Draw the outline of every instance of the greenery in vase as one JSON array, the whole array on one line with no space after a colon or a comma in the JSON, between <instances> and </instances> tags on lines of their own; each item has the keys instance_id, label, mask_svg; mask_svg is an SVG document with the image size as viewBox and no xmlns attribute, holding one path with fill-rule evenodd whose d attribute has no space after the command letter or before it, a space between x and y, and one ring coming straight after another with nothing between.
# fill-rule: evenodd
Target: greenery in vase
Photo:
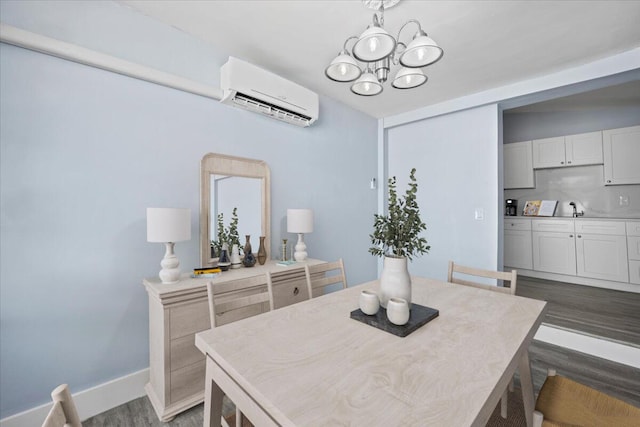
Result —
<instances>
[{"instance_id":1,"label":"greenery in vase","mask_svg":"<svg viewBox=\"0 0 640 427\"><path fill-rule=\"evenodd\" d=\"M224 243L226 242L230 250L233 244L237 244L240 247L239 237L237 228L238 224L237 208L234 208L232 212L232 218L228 228L224 226L224 217L223 213L219 213L217 217L217 241L213 240L211 242L211 247L215 248L217 254L220 254Z\"/></svg>"},{"instance_id":2,"label":"greenery in vase","mask_svg":"<svg viewBox=\"0 0 640 427\"><path fill-rule=\"evenodd\" d=\"M404 197L398 197L396 189L396 177L389 178L388 183L389 192L388 209L388 215L374 214L374 230L370 237L373 246L368 250L372 254L378 256L388 256L412 260L414 256L423 254L428 252L430 248L425 237L418 236L426 229L426 225L420 218L419 208L416 200L418 187L415 175L416 169L412 168L410 175L410 181Z\"/></svg>"}]
</instances>

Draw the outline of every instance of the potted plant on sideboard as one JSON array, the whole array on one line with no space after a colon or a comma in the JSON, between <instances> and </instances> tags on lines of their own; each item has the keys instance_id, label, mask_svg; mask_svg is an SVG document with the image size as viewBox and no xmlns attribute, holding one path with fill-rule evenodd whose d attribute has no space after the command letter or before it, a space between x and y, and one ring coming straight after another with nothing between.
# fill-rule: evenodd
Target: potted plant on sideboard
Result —
<instances>
[{"instance_id":1,"label":"potted plant on sideboard","mask_svg":"<svg viewBox=\"0 0 640 427\"><path fill-rule=\"evenodd\" d=\"M417 195L418 185L415 176L416 170L414 167L410 173L410 181L406 190L404 197L398 197L396 189L396 176L389 178L388 183L388 211L386 215L374 214L374 230L370 237L373 246L369 248L370 253L384 258L383 268L380 279L380 303L386 309L388 299L392 297L403 298L411 305L411 281L407 266L407 262L418 256L428 252L430 248L425 237L419 235L426 230L426 224L421 220L419 207L417 203Z\"/></svg>"}]
</instances>

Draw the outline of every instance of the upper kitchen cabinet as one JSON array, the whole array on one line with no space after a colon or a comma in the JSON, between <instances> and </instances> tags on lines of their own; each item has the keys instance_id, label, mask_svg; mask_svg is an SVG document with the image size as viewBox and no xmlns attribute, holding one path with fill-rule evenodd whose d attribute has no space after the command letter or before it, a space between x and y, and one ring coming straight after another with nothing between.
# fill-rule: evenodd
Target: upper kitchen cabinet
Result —
<instances>
[{"instance_id":1,"label":"upper kitchen cabinet","mask_svg":"<svg viewBox=\"0 0 640 427\"><path fill-rule=\"evenodd\" d=\"M565 136L533 140L532 144L533 154L533 168L536 169L599 164L603 164L603 139L601 131Z\"/></svg>"},{"instance_id":2,"label":"upper kitchen cabinet","mask_svg":"<svg viewBox=\"0 0 640 427\"><path fill-rule=\"evenodd\" d=\"M504 184L504 189L535 188L534 173L532 161L532 141L521 142L508 144L503 144Z\"/></svg>"},{"instance_id":3,"label":"upper kitchen cabinet","mask_svg":"<svg viewBox=\"0 0 640 427\"><path fill-rule=\"evenodd\" d=\"M604 175L605 185L640 184L640 126L629 127L603 131L604 169Z\"/></svg>"}]
</instances>

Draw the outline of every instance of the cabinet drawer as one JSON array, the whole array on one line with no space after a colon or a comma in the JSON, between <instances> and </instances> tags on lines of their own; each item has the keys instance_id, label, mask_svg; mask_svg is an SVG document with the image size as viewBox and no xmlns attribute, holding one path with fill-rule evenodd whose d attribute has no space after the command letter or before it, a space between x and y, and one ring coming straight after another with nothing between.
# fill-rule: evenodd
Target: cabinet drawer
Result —
<instances>
[{"instance_id":1,"label":"cabinet drawer","mask_svg":"<svg viewBox=\"0 0 640 427\"><path fill-rule=\"evenodd\" d=\"M170 371L174 371L203 360L205 356L195 345L195 336L191 334L171 341L170 348Z\"/></svg>"},{"instance_id":2,"label":"cabinet drawer","mask_svg":"<svg viewBox=\"0 0 640 427\"><path fill-rule=\"evenodd\" d=\"M627 236L628 255L629 260L640 260L640 236Z\"/></svg>"},{"instance_id":3,"label":"cabinet drawer","mask_svg":"<svg viewBox=\"0 0 640 427\"><path fill-rule=\"evenodd\" d=\"M626 227L628 237L629 236L640 236L640 221L636 222L626 222Z\"/></svg>"},{"instance_id":4,"label":"cabinet drawer","mask_svg":"<svg viewBox=\"0 0 640 427\"><path fill-rule=\"evenodd\" d=\"M632 260L630 261L629 262L629 271L630 281L631 283L640 285L640 260Z\"/></svg>"},{"instance_id":5,"label":"cabinet drawer","mask_svg":"<svg viewBox=\"0 0 640 427\"><path fill-rule=\"evenodd\" d=\"M193 334L210 328L210 322L208 306L208 301L206 299L175 307L169 309L170 325L170 340Z\"/></svg>"},{"instance_id":6,"label":"cabinet drawer","mask_svg":"<svg viewBox=\"0 0 640 427\"><path fill-rule=\"evenodd\" d=\"M273 287L273 297L275 308L279 308L307 300L309 299L306 279L298 278L300 279L294 279L279 283L278 285Z\"/></svg>"},{"instance_id":7,"label":"cabinet drawer","mask_svg":"<svg viewBox=\"0 0 640 427\"><path fill-rule=\"evenodd\" d=\"M549 232L574 232L574 220L532 220L531 224L532 228L532 231Z\"/></svg>"},{"instance_id":8,"label":"cabinet drawer","mask_svg":"<svg viewBox=\"0 0 640 427\"><path fill-rule=\"evenodd\" d=\"M170 399L172 404L196 394L203 395L205 386L205 361L203 357L203 360L183 368L170 373Z\"/></svg>"},{"instance_id":9,"label":"cabinet drawer","mask_svg":"<svg viewBox=\"0 0 640 427\"><path fill-rule=\"evenodd\" d=\"M508 230L531 230L531 220L527 219L504 219L504 227L505 231Z\"/></svg>"},{"instance_id":10,"label":"cabinet drawer","mask_svg":"<svg viewBox=\"0 0 640 427\"><path fill-rule=\"evenodd\" d=\"M625 235L625 223L617 221L601 221L581 220L575 222L575 233L594 234L619 235Z\"/></svg>"}]
</instances>

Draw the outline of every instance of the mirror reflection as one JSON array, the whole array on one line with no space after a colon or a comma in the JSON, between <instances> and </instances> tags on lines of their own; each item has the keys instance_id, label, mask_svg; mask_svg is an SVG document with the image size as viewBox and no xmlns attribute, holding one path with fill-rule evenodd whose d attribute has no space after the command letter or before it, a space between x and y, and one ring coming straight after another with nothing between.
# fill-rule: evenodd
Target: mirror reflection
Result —
<instances>
[{"instance_id":1,"label":"mirror reflection","mask_svg":"<svg viewBox=\"0 0 640 427\"><path fill-rule=\"evenodd\" d=\"M218 215L223 214L224 226L228 227L232 217L233 208L237 208L238 224L238 230L241 248L246 243L245 235L251 235L251 243L253 251L257 253L257 247L261 233L261 198L261 179L235 176L211 174L211 189L210 222L209 227L210 231L209 240L218 241Z\"/></svg>"}]
</instances>

